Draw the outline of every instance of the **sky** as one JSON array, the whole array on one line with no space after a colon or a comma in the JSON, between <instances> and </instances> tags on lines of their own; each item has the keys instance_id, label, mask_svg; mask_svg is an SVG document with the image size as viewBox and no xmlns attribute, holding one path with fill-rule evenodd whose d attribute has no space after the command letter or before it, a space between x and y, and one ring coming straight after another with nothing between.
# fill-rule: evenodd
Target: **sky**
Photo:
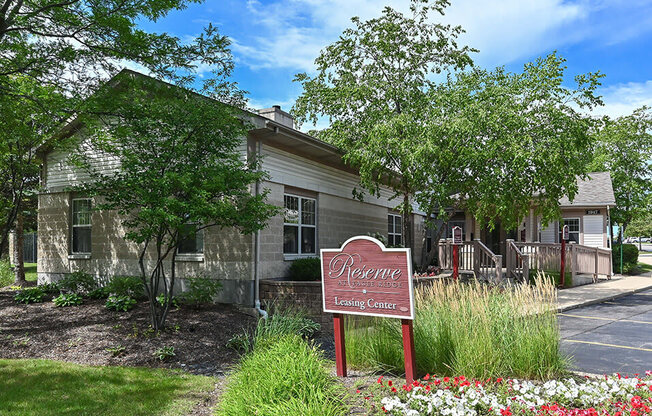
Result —
<instances>
[{"instance_id":1,"label":"sky","mask_svg":"<svg viewBox=\"0 0 652 416\"><path fill-rule=\"evenodd\" d=\"M642 105L652 105L652 0L591 0L570 1L548 0L452 0L444 16L432 16L442 22L462 26L466 31L459 42L480 50L472 56L476 65L489 69L504 65L510 71L521 72L524 64L556 51L567 60L567 84L572 85L574 75L600 70L605 75L599 92L606 105L594 112L615 117L628 114ZM344 29L351 26L351 17L358 16L363 20L379 16L385 5L409 13L409 1L339 0L208 0L180 11L175 11L157 22L141 22L144 30L171 33L184 40L191 39L199 34L204 26L211 23L232 40L232 51L236 65L232 80L249 93L249 105L255 109L279 105L288 112L301 92L301 85L293 81L295 74L303 72L314 73L314 61L320 50L337 40ZM316 127L321 128L328 124L323 118ZM302 130L306 131L315 126L303 125Z\"/></svg>"}]
</instances>

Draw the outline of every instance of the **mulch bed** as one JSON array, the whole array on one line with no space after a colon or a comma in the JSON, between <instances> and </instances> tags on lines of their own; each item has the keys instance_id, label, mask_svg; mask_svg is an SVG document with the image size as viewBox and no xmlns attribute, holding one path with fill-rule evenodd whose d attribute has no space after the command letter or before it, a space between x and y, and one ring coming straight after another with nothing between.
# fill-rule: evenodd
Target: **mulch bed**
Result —
<instances>
[{"instance_id":1,"label":"mulch bed","mask_svg":"<svg viewBox=\"0 0 652 416\"><path fill-rule=\"evenodd\" d=\"M13 301L14 291L0 289L0 358L40 358L67 361L81 364L96 365L161 367L182 369L194 374L221 376L239 361L238 354L224 345L234 335L253 328L257 319L229 305L205 305L200 309L184 308L171 310L166 323L167 329L157 334L150 328L148 302L141 302L130 312L116 312L105 309L103 300L86 300L82 306L58 308L51 302L24 305ZM174 347L175 356L161 362L151 354L158 349L167 346ZM106 349L124 347L124 352L116 356Z\"/></svg>"}]
</instances>

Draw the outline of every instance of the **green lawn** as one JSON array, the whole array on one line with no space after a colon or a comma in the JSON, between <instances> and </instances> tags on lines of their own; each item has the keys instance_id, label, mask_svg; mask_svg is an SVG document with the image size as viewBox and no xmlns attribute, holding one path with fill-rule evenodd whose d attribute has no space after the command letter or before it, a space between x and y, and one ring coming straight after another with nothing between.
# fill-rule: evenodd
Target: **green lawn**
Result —
<instances>
[{"instance_id":1,"label":"green lawn","mask_svg":"<svg viewBox=\"0 0 652 416\"><path fill-rule=\"evenodd\" d=\"M638 262L638 263L635 270L633 271L635 274L642 273L652 272L652 265L646 263Z\"/></svg>"},{"instance_id":2,"label":"green lawn","mask_svg":"<svg viewBox=\"0 0 652 416\"><path fill-rule=\"evenodd\" d=\"M27 282L28 281L37 281L37 264L35 263L24 263L25 273Z\"/></svg>"},{"instance_id":3,"label":"green lawn","mask_svg":"<svg viewBox=\"0 0 652 416\"><path fill-rule=\"evenodd\" d=\"M0 360L0 415L11 414L26 416L67 415L108 415L125 416L148 415L184 415L214 387L214 378L190 375L159 369L112 367L94 367L47 360Z\"/></svg>"}]
</instances>

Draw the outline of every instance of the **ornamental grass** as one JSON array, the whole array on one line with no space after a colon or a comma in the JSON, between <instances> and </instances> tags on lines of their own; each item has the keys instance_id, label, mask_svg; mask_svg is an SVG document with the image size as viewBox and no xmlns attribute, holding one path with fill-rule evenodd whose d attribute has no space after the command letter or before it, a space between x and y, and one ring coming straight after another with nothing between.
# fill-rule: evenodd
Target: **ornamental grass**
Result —
<instances>
[{"instance_id":1,"label":"ornamental grass","mask_svg":"<svg viewBox=\"0 0 652 416\"><path fill-rule=\"evenodd\" d=\"M516 377L530 379L546 379L563 374L568 363L559 350L560 338L556 317L556 292L549 280L540 275L534 285L522 284L501 288L474 281L470 283L436 281L430 286L415 289L415 312L414 331L417 370L422 374L431 373L446 375L464 374L479 379L491 377ZM348 363L354 367L381 370L401 374L404 368L400 321L396 319L382 319L362 317L346 317L346 350Z\"/></svg>"}]
</instances>

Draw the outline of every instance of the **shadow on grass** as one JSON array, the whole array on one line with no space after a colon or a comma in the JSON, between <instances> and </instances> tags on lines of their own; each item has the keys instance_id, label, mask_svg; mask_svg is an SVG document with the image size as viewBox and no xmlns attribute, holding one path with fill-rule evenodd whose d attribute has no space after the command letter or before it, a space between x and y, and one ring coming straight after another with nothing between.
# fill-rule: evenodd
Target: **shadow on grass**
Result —
<instances>
[{"instance_id":1,"label":"shadow on grass","mask_svg":"<svg viewBox=\"0 0 652 416\"><path fill-rule=\"evenodd\" d=\"M180 415L186 413L212 389L214 382L211 377L195 376L170 371L141 368L106 367L95 367L45 360L0 360L0 414L33 415L120 415L128 416L145 415Z\"/></svg>"}]
</instances>

